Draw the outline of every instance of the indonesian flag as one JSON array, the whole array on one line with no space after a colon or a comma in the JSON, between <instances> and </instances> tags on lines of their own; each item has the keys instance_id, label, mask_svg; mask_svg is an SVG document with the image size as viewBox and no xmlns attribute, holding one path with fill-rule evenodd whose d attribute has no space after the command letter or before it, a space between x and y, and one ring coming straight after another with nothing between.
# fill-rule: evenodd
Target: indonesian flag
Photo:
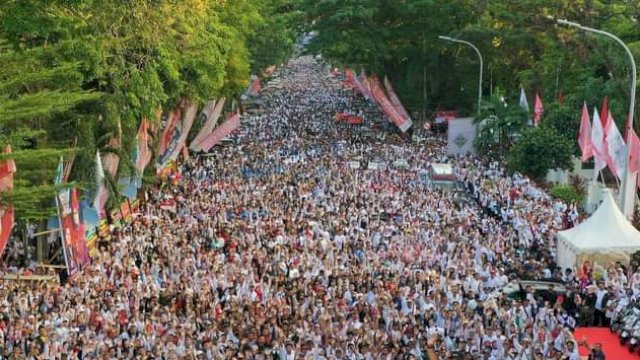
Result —
<instances>
[{"instance_id":1,"label":"indonesian flag","mask_svg":"<svg viewBox=\"0 0 640 360\"><path fill-rule=\"evenodd\" d=\"M608 116L604 130L605 136L605 142L607 153L606 160L609 167L616 176L620 179L624 176L625 168L625 163L627 154L627 150L625 142L614 121L609 110L607 116Z\"/></svg>"},{"instance_id":2,"label":"indonesian flag","mask_svg":"<svg viewBox=\"0 0 640 360\"><path fill-rule=\"evenodd\" d=\"M12 206L8 205L0 205L0 256L2 256L6 248L12 229L14 222L14 210ZM0 192L9 191L13 190L13 175L16 171L15 163L13 159L7 159L0 162ZM9 154L13 151L9 145L4 150L4 154Z\"/></svg>"},{"instance_id":3,"label":"indonesian flag","mask_svg":"<svg viewBox=\"0 0 640 360\"><path fill-rule=\"evenodd\" d=\"M578 139L579 144L582 154L582 162L589 160L594 155L592 142L591 135L591 125L588 113L588 110L586 102L584 102L582 111L581 122Z\"/></svg>"},{"instance_id":4,"label":"indonesian flag","mask_svg":"<svg viewBox=\"0 0 640 360\"><path fill-rule=\"evenodd\" d=\"M544 109L543 105L538 93L537 92L535 96L534 107L534 112L533 121L535 126L538 126L541 120Z\"/></svg>"},{"instance_id":5,"label":"indonesian flag","mask_svg":"<svg viewBox=\"0 0 640 360\"><path fill-rule=\"evenodd\" d=\"M598 112L597 108L594 108L593 121L591 133L591 138L592 150L594 158L595 164L594 170L596 175L598 173L606 167L606 149L604 145L604 130L603 125Z\"/></svg>"}]
</instances>

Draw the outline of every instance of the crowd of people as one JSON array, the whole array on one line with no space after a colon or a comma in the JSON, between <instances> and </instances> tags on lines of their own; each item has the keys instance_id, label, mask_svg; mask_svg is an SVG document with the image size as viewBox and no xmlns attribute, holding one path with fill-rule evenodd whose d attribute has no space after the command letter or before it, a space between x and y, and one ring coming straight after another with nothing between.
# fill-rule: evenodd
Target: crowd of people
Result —
<instances>
[{"instance_id":1,"label":"crowd of people","mask_svg":"<svg viewBox=\"0 0 640 360\"><path fill-rule=\"evenodd\" d=\"M0 345L5 358L12 359L391 359L484 359L507 360L542 359L579 359L578 344L571 331L582 321L599 321L606 308L602 291L610 291L608 298L637 294L640 278L633 268L603 276L600 289L592 289L592 272L581 269L558 269L554 261L554 233L579 219L575 206L554 201L522 175L509 175L498 165L470 156L455 158L445 155L445 148L435 139L419 146L395 131L382 138L362 136L364 127L379 128L384 118L371 104L341 87L340 82L309 57L293 59L281 75L280 88L266 88L261 95L267 111L260 115L241 119L244 136L205 155L194 156L179 165L180 181L148 190L146 212L115 233L111 242L101 242L99 254L85 269L62 286L5 284L0 289ZM514 279L546 279L565 283L569 293L543 298L527 287L523 298L513 299L501 290ZM419 175L432 163L452 163L463 190L453 191L432 186ZM336 123L334 114L347 111L365 118L365 126ZM594 310L587 319L581 310L592 299ZM176 206L160 208L159 203L171 199ZM375 170L368 170L368 162L380 164ZM400 159L406 166L393 166Z\"/></svg>"}]
</instances>

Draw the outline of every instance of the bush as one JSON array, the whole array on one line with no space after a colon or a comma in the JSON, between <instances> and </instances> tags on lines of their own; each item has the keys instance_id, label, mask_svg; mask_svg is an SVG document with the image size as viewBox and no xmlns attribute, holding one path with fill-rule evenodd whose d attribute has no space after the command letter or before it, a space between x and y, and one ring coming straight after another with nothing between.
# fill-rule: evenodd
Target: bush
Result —
<instances>
[{"instance_id":1,"label":"bush","mask_svg":"<svg viewBox=\"0 0 640 360\"><path fill-rule=\"evenodd\" d=\"M541 182L550 170L556 169L567 170L571 169L572 165L572 154L571 141L562 137L556 130L542 126L528 128L521 132L518 141L511 149L508 158L508 166L511 171L517 171L528 176L537 182Z\"/></svg>"},{"instance_id":2,"label":"bush","mask_svg":"<svg viewBox=\"0 0 640 360\"><path fill-rule=\"evenodd\" d=\"M572 203L576 203L580 204L583 199L583 195L577 191L574 187L570 186L562 185L555 185L551 190L549 194L555 199L559 199L568 204Z\"/></svg>"}]
</instances>

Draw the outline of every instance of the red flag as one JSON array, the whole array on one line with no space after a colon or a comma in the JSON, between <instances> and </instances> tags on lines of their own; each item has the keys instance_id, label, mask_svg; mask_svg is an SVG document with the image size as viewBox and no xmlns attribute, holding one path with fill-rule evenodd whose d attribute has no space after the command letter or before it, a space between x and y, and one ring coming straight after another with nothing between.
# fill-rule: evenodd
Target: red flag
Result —
<instances>
[{"instance_id":1,"label":"red flag","mask_svg":"<svg viewBox=\"0 0 640 360\"><path fill-rule=\"evenodd\" d=\"M14 210L12 206L0 205L0 257L4 252L11 233L14 221ZM11 191L13 188L13 175L16 171L15 161L11 159L8 159L0 162L0 191ZM4 151L5 154L10 154L12 151L10 146L7 146Z\"/></svg>"},{"instance_id":2,"label":"red flag","mask_svg":"<svg viewBox=\"0 0 640 360\"><path fill-rule=\"evenodd\" d=\"M544 109L543 105L538 93L537 92L535 96L534 109L534 114L533 121L535 126L539 125L539 124L541 120Z\"/></svg>"},{"instance_id":3,"label":"red flag","mask_svg":"<svg viewBox=\"0 0 640 360\"><path fill-rule=\"evenodd\" d=\"M602 122L603 128L605 128L606 130L608 119L608 111L609 113L608 104L608 100L607 96L605 96L602 101L601 109L600 114L600 119Z\"/></svg>"},{"instance_id":4,"label":"red flag","mask_svg":"<svg viewBox=\"0 0 640 360\"><path fill-rule=\"evenodd\" d=\"M629 139L631 146L630 150L629 169L630 173L637 172L640 168L640 139L635 131L631 129L630 137Z\"/></svg>"},{"instance_id":5,"label":"red flag","mask_svg":"<svg viewBox=\"0 0 640 360\"><path fill-rule=\"evenodd\" d=\"M579 144L582 154L582 161L584 162L590 159L594 154L593 149L593 145L591 139L591 126L586 102L584 102L578 139Z\"/></svg>"}]
</instances>

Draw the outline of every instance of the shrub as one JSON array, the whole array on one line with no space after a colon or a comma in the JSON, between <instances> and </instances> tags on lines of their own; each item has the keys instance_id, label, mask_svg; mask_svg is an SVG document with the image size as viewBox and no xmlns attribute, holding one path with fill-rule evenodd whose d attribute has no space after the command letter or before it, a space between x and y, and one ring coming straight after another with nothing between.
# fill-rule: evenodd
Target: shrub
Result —
<instances>
[{"instance_id":1,"label":"shrub","mask_svg":"<svg viewBox=\"0 0 640 360\"><path fill-rule=\"evenodd\" d=\"M566 203L581 203L583 199L583 195L577 191L574 187L565 185L555 185L551 190L549 194L554 198L559 199Z\"/></svg>"}]
</instances>

